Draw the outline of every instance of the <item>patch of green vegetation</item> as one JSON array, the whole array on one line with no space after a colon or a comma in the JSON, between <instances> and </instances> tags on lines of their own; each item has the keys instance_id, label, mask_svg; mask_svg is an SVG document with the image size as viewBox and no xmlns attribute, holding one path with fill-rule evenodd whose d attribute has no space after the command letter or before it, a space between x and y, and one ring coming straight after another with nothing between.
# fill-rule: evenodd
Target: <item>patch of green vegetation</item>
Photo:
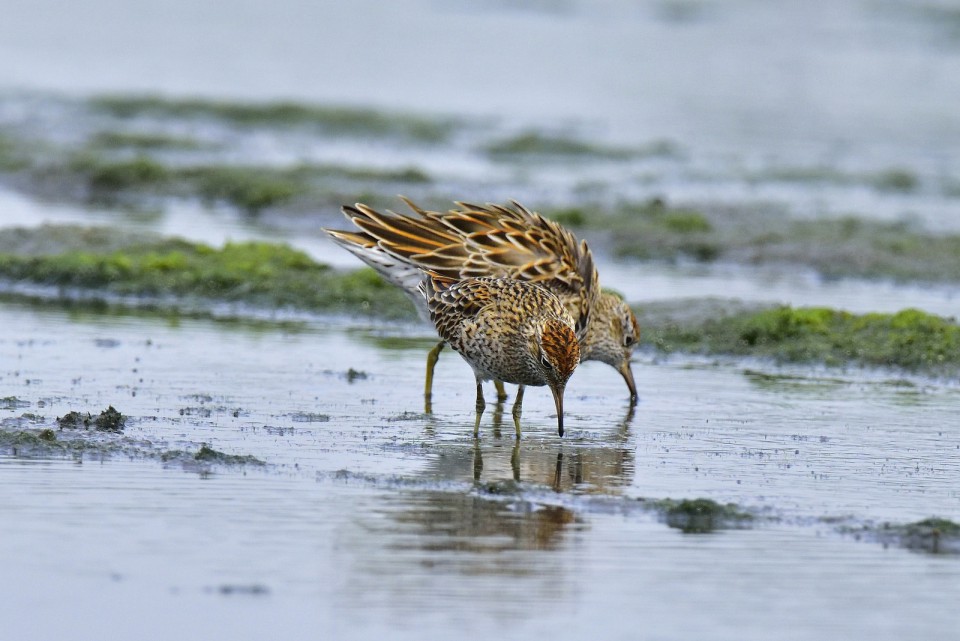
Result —
<instances>
[{"instance_id":1,"label":"patch of green vegetation","mask_svg":"<svg viewBox=\"0 0 960 641\"><path fill-rule=\"evenodd\" d=\"M787 390L820 390L833 388L850 384L843 379L817 376L802 376L783 374L775 374L749 369L745 369L743 373L751 383L762 389L768 389L780 392Z\"/></svg>"},{"instance_id":2,"label":"patch of green vegetation","mask_svg":"<svg viewBox=\"0 0 960 641\"><path fill-rule=\"evenodd\" d=\"M92 421L92 416L88 413L85 415L75 411L71 411L62 417L57 417L57 422L61 430L64 429L87 429Z\"/></svg>"},{"instance_id":3,"label":"patch of green vegetation","mask_svg":"<svg viewBox=\"0 0 960 641\"><path fill-rule=\"evenodd\" d=\"M712 227L708 220L700 212L692 211L674 211L665 213L660 220L664 227L673 232L684 234L703 233L712 231Z\"/></svg>"},{"instance_id":4,"label":"patch of green vegetation","mask_svg":"<svg viewBox=\"0 0 960 641\"><path fill-rule=\"evenodd\" d=\"M168 166L146 155L125 159L113 159L88 149L61 167L46 166L36 170L48 180L74 180L86 186L92 199L108 200L122 195L128 197L158 195L197 197L209 202L224 202L253 215L265 208L283 205L294 199L315 202L321 194L321 185L349 181L380 183L425 184L431 181L430 175L415 167L388 169L305 164L288 167L241 165Z\"/></svg>"},{"instance_id":5,"label":"patch of green vegetation","mask_svg":"<svg viewBox=\"0 0 960 641\"><path fill-rule=\"evenodd\" d=\"M960 179L954 178L944 178L941 184L941 187L943 195L948 198L960 198Z\"/></svg>"},{"instance_id":6,"label":"patch of green vegetation","mask_svg":"<svg viewBox=\"0 0 960 641\"><path fill-rule=\"evenodd\" d=\"M14 139L7 136L0 132L0 171L16 171L27 168L29 164L28 158L21 147Z\"/></svg>"},{"instance_id":7,"label":"patch of green vegetation","mask_svg":"<svg viewBox=\"0 0 960 641\"><path fill-rule=\"evenodd\" d=\"M604 146L564 136L550 135L535 131L526 131L511 137L490 143L484 147L484 151L493 156L510 156L527 155L550 156L589 156L613 159L625 159L634 155L630 149Z\"/></svg>"},{"instance_id":8,"label":"patch of green vegetation","mask_svg":"<svg viewBox=\"0 0 960 641\"><path fill-rule=\"evenodd\" d=\"M181 169L178 177L182 179L182 190L188 193L192 192L209 202L226 202L248 213L255 213L265 208L282 204L309 192L309 183L303 172L248 166L203 166Z\"/></svg>"},{"instance_id":9,"label":"patch of green vegetation","mask_svg":"<svg viewBox=\"0 0 960 641\"><path fill-rule=\"evenodd\" d=\"M202 444L200 448L193 458L197 461L231 465L266 465L263 461L251 455L234 455L221 452L210 447L206 444Z\"/></svg>"},{"instance_id":10,"label":"patch of green vegetation","mask_svg":"<svg viewBox=\"0 0 960 641\"><path fill-rule=\"evenodd\" d=\"M70 170L76 174L83 176L92 190L97 193L141 189L155 189L172 179L172 172L160 163L145 156L139 156L131 160L115 161L107 161L94 156L85 154L75 158L70 164Z\"/></svg>"},{"instance_id":11,"label":"patch of green vegetation","mask_svg":"<svg viewBox=\"0 0 960 641\"><path fill-rule=\"evenodd\" d=\"M22 448L34 450L38 449L42 451L47 451L52 445L59 446L55 437L52 440L47 432L53 433L51 429L39 430L41 431L23 430L16 430L12 431L4 430L0 430L0 450L10 450L17 451Z\"/></svg>"},{"instance_id":12,"label":"patch of green vegetation","mask_svg":"<svg viewBox=\"0 0 960 641\"><path fill-rule=\"evenodd\" d=\"M747 178L752 182L809 182L813 183L850 184L853 180L852 175L834 168L821 165L800 167L776 167L752 174Z\"/></svg>"},{"instance_id":13,"label":"patch of green vegetation","mask_svg":"<svg viewBox=\"0 0 960 641\"><path fill-rule=\"evenodd\" d=\"M390 137L429 143L443 142L452 135L459 123L451 118L423 116L401 113L385 112L367 108L310 105L288 102L247 103L197 99L174 99L154 95L132 96L113 95L94 98L90 103L94 108L121 118L131 118L143 115L168 118L204 118L224 121L240 127L266 126L271 127L307 126L315 127L328 134L375 138Z\"/></svg>"},{"instance_id":14,"label":"patch of green vegetation","mask_svg":"<svg viewBox=\"0 0 960 641\"><path fill-rule=\"evenodd\" d=\"M5 410L11 410L28 407L32 404L28 401L24 401L14 396L9 396L0 398L0 409Z\"/></svg>"},{"instance_id":15,"label":"patch of green vegetation","mask_svg":"<svg viewBox=\"0 0 960 641\"><path fill-rule=\"evenodd\" d=\"M482 494L497 495L497 496L508 495L506 496L518 495L522 493L522 488L520 484L513 480L499 480L495 481L481 482L476 483L476 490Z\"/></svg>"},{"instance_id":16,"label":"patch of green vegetation","mask_svg":"<svg viewBox=\"0 0 960 641\"><path fill-rule=\"evenodd\" d=\"M886 191L908 192L915 191L919 184L919 180L915 174L903 169L890 169L871 176L870 181L873 186L879 190Z\"/></svg>"},{"instance_id":17,"label":"patch of green vegetation","mask_svg":"<svg viewBox=\"0 0 960 641\"><path fill-rule=\"evenodd\" d=\"M290 415L290 417L293 422L315 423L322 422L327 422L331 419L329 415L309 412L296 412Z\"/></svg>"},{"instance_id":18,"label":"patch of green vegetation","mask_svg":"<svg viewBox=\"0 0 960 641\"><path fill-rule=\"evenodd\" d=\"M914 173L902 168L892 168L875 172L854 173L823 165L801 167L776 167L752 174L747 178L751 182L782 182L805 183L822 183L842 186L859 185L867 185L881 191L898 191L905 192L914 191L919 185L919 179Z\"/></svg>"},{"instance_id":19,"label":"patch of green vegetation","mask_svg":"<svg viewBox=\"0 0 960 641\"><path fill-rule=\"evenodd\" d=\"M125 417L111 405L105 410L94 420L94 424L97 430L104 431L118 432L123 430L125 426Z\"/></svg>"},{"instance_id":20,"label":"patch of green vegetation","mask_svg":"<svg viewBox=\"0 0 960 641\"><path fill-rule=\"evenodd\" d=\"M81 458L88 452L100 457L124 452L129 455L143 454L143 452L132 446L112 439L107 443L97 439L79 438L59 438L54 430L47 428L38 430L0 429L0 451L9 452L16 456L60 457L67 456Z\"/></svg>"},{"instance_id":21,"label":"patch of green vegetation","mask_svg":"<svg viewBox=\"0 0 960 641\"><path fill-rule=\"evenodd\" d=\"M645 202L625 202L612 207L584 205L570 212L561 209L557 217L546 211L547 216L609 234L613 251L619 256L644 260L674 261L685 258L701 262L720 261L752 265L802 265L817 271L826 278L884 278L904 282L960 282L960 234L928 233L908 222L881 222L851 216L825 219L793 219L765 208L719 207L703 210L669 205L662 199L656 198ZM591 211L591 216L579 215L580 211Z\"/></svg>"},{"instance_id":22,"label":"patch of green vegetation","mask_svg":"<svg viewBox=\"0 0 960 641\"><path fill-rule=\"evenodd\" d=\"M88 412L84 414L76 411L71 411L62 417L58 417L57 422L60 429L89 429L92 427L98 431L119 432L123 430L126 418L111 405L107 409L103 411L95 418Z\"/></svg>"},{"instance_id":23,"label":"patch of green vegetation","mask_svg":"<svg viewBox=\"0 0 960 641\"><path fill-rule=\"evenodd\" d=\"M94 148L117 149L162 150L197 150L208 146L193 138L173 136L167 134L119 131L105 131L97 134L90 140L90 146Z\"/></svg>"},{"instance_id":24,"label":"patch of green vegetation","mask_svg":"<svg viewBox=\"0 0 960 641\"><path fill-rule=\"evenodd\" d=\"M911 371L953 375L960 372L960 327L955 320L942 318L912 308L893 314L856 314L824 308L796 308L781 306L759 311L752 310L717 316L693 322L671 322L660 318L659 324L646 324L643 341L665 352L681 351L706 354L724 354L770 358L780 362L820 362L829 365L853 364L889 367Z\"/></svg>"},{"instance_id":25,"label":"patch of green vegetation","mask_svg":"<svg viewBox=\"0 0 960 641\"><path fill-rule=\"evenodd\" d=\"M549 211L549 217L562 225L570 227L582 227L586 225L588 220L587 215L583 209L575 207Z\"/></svg>"},{"instance_id":26,"label":"patch of green vegetation","mask_svg":"<svg viewBox=\"0 0 960 641\"><path fill-rule=\"evenodd\" d=\"M668 525L687 533L708 533L720 529L735 527L742 527L753 520L754 516L742 510L735 504L731 503L724 505L710 499L700 498L696 499L673 500L669 499L657 501L651 505L661 512Z\"/></svg>"},{"instance_id":27,"label":"patch of green vegetation","mask_svg":"<svg viewBox=\"0 0 960 641\"><path fill-rule=\"evenodd\" d=\"M853 535L858 538L876 539L885 545L894 545L912 550L937 554L960 554L960 524L944 518L932 517L914 523L902 524L884 523L878 526L870 524L855 528L845 527L838 528L841 533Z\"/></svg>"},{"instance_id":28,"label":"patch of green vegetation","mask_svg":"<svg viewBox=\"0 0 960 641\"><path fill-rule=\"evenodd\" d=\"M388 422L420 421L429 419L429 414L410 411L405 411L400 414L384 418Z\"/></svg>"},{"instance_id":29,"label":"patch of green vegetation","mask_svg":"<svg viewBox=\"0 0 960 641\"><path fill-rule=\"evenodd\" d=\"M358 380L365 380L368 378L368 374L365 371L357 370L351 367L347 371L345 375L347 382L351 384Z\"/></svg>"},{"instance_id":30,"label":"patch of green vegetation","mask_svg":"<svg viewBox=\"0 0 960 641\"><path fill-rule=\"evenodd\" d=\"M121 248L103 237L111 234L107 229L94 234L99 245L112 248L104 251L66 248L53 255L24 255L9 251L0 253L0 277L56 287L93 289L114 294L159 297L189 297L215 301L238 301L273 309L281 307L313 311L358 313L397 318L412 318L415 310L404 294L381 279L372 269L338 272L285 245L253 242L229 243L221 249L179 239L155 238L130 242ZM59 239L70 235L55 225L32 230L0 230L0 247L8 246L3 237L9 233L30 245L40 244L31 235L53 234ZM76 233L77 241L82 243L84 234Z\"/></svg>"}]
</instances>

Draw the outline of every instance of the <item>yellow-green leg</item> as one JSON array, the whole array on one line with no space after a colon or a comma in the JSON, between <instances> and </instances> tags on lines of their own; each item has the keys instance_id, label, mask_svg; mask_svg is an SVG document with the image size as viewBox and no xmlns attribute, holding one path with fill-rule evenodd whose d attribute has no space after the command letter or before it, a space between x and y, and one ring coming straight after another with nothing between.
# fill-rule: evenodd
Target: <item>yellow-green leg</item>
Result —
<instances>
[{"instance_id":1,"label":"yellow-green leg","mask_svg":"<svg viewBox=\"0 0 960 641\"><path fill-rule=\"evenodd\" d=\"M515 402L512 411L512 415L514 420L516 432L516 437L519 441L521 437L521 432L520 419L522 412L522 403L525 387L524 385L519 385L518 388Z\"/></svg>"},{"instance_id":2,"label":"yellow-green leg","mask_svg":"<svg viewBox=\"0 0 960 641\"><path fill-rule=\"evenodd\" d=\"M425 400L425 413L431 413L432 409L431 398L432 400L432 386L434 369L445 343L441 341L428 353L424 394Z\"/></svg>"},{"instance_id":3,"label":"yellow-green leg","mask_svg":"<svg viewBox=\"0 0 960 641\"><path fill-rule=\"evenodd\" d=\"M474 430L474 437L478 439L480 419L485 407L485 402L483 397L482 382L478 377L476 384L477 388L476 407L476 416Z\"/></svg>"},{"instance_id":4,"label":"yellow-green leg","mask_svg":"<svg viewBox=\"0 0 960 641\"><path fill-rule=\"evenodd\" d=\"M513 473L513 477L515 481L520 482L520 442L518 439L514 444L511 456L511 465Z\"/></svg>"},{"instance_id":5,"label":"yellow-green leg","mask_svg":"<svg viewBox=\"0 0 960 641\"><path fill-rule=\"evenodd\" d=\"M506 401L508 397L505 390L503 382L495 379L494 383L497 393L497 400L500 402Z\"/></svg>"}]
</instances>

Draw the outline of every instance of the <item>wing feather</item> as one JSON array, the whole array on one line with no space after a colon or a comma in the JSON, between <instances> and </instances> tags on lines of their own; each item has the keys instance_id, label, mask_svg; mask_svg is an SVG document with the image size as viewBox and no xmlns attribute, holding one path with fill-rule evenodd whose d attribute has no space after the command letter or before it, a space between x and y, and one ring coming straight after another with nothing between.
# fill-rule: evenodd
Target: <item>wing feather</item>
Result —
<instances>
[{"instance_id":1,"label":"wing feather","mask_svg":"<svg viewBox=\"0 0 960 641\"><path fill-rule=\"evenodd\" d=\"M352 236L340 231L344 246L351 242L369 252L377 251L392 255L397 260L445 278L457 280L468 277L505 277L528 281L543 286L558 297L574 318L578 337L583 338L590 313L600 294L599 280L592 254L586 242L578 240L569 230L514 201L506 205L494 204L481 205L457 201L455 209L443 212L425 210L406 198L400 197L413 213L402 215L387 210L384 214L362 204L344 207L344 214L362 232Z\"/></svg>"}]
</instances>

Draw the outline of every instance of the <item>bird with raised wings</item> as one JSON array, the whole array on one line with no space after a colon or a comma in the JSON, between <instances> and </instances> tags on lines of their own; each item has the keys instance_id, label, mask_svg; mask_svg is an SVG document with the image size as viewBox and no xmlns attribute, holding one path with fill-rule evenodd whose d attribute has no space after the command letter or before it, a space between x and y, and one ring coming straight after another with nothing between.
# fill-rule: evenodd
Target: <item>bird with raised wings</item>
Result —
<instances>
[{"instance_id":1,"label":"bird with raised wings","mask_svg":"<svg viewBox=\"0 0 960 641\"><path fill-rule=\"evenodd\" d=\"M362 204L343 207L343 213L356 227L356 231L326 230L337 242L405 291L425 319L429 314L417 289L425 270L456 280L467 277L507 277L531 282L546 288L558 297L573 317L581 346L581 360L601 360L614 367L622 376L628 388L631 403L636 403L637 395L630 359L640 333L638 321L629 306L615 294L601 291L592 255L585 241L578 242L575 236L561 225L514 202L510 205L480 205L458 202L456 208L443 213L425 210L403 198L412 211L404 216L388 210L382 213ZM440 342L428 355L425 397L430 400L434 367L444 343ZM498 392L503 395L502 386L498 384Z\"/></svg>"}]
</instances>

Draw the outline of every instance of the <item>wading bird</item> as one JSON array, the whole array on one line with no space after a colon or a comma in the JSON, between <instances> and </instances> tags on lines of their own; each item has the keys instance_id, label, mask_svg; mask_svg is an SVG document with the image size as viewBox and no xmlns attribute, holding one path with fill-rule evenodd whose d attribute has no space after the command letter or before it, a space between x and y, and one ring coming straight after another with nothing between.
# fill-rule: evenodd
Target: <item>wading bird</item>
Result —
<instances>
[{"instance_id":1,"label":"wading bird","mask_svg":"<svg viewBox=\"0 0 960 641\"><path fill-rule=\"evenodd\" d=\"M549 386L555 400L558 422L558 435L563 436L563 398L565 385L580 361L580 345L574 330L574 321L558 298L541 286L508 278L468 278L457 281L428 274L418 287L418 292L423 296L431 318L441 338L465 359L474 371L477 388L474 436L478 435L481 416L485 407L482 389L482 380L496 380L519 385L512 412L517 438L521 436L520 417L525 386Z\"/></svg>"},{"instance_id":2,"label":"wading bird","mask_svg":"<svg viewBox=\"0 0 960 641\"><path fill-rule=\"evenodd\" d=\"M636 403L637 395L630 360L640 330L635 316L626 303L614 294L602 291L589 247L559 224L525 208L516 201L509 206L456 203L458 208L443 212L426 211L404 198L413 213L401 215L388 210L382 213L362 204L343 207L343 214L357 227L356 231L325 229L339 244L356 255L407 294L425 319L429 314L417 289L426 270L453 281L468 277L507 277L540 285L558 297L573 318L576 332L581 341L581 360L601 360L618 370L628 387L631 403ZM428 408L432 392L433 371L444 342L440 342L428 353L425 392ZM500 399L505 398L502 383L495 381Z\"/></svg>"}]
</instances>

